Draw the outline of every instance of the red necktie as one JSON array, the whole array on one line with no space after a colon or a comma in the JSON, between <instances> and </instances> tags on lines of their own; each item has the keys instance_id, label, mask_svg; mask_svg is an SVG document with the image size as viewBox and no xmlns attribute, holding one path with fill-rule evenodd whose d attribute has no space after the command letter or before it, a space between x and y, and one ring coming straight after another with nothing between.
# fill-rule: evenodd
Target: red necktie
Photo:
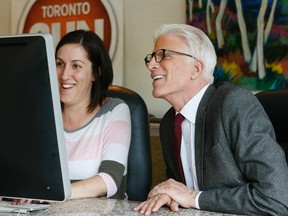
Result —
<instances>
[{"instance_id":1,"label":"red necktie","mask_svg":"<svg viewBox=\"0 0 288 216\"><path fill-rule=\"evenodd\" d=\"M180 149L181 151L181 144L182 132L181 125L182 123L185 118L181 113L179 113L175 116L174 129L174 144L175 156L177 168L178 173L180 181L185 184L185 180L184 176L183 171L181 160Z\"/></svg>"}]
</instances>

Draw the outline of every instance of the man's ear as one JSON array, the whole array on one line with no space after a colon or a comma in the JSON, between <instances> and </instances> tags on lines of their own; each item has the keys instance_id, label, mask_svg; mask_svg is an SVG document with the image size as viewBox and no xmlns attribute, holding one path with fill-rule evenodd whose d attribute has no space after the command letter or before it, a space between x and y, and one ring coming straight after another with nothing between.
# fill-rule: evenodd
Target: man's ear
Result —
<instances>
[{"instance_id":1,"label":"man's ear","mask_svg":"<svg viewBox=\"0 0 288 216\"><path fill-rule=\"evenodd\" d=\"M201 61L197 60L195 60L193 69L191 73L190 78L192 80L196 79L200 76L202 75L203 69L203 65Z\"/></svg>"}]
</instances>

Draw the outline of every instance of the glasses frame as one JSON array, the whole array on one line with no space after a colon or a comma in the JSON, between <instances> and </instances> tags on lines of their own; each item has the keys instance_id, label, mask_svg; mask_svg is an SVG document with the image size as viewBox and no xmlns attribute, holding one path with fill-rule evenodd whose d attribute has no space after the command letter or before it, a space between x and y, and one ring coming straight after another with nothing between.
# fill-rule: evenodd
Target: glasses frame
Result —
<instances>
[{"instance_id":1,"label":"glasses frame","mask_svg":"<svg viewBox=\"0 0 288 216\"><path fill-rule=\"evenodd\" d=\"M194 60L198 60L193 56L192 55L185 53L176 51L167 49L159 49L157 50L151 54L148 54L144 59L145 65L148 67L149 64L153 58L154 57L156 62L159 63L165 58L165 54L168 52L174 54L182 55L190 57L196 59ZM157 60L156 55L157 57L156 53L159 51L162 51L163 53L162 58ZM149 59L151 60L148 60Z\"/></svg>"}]
</instances>

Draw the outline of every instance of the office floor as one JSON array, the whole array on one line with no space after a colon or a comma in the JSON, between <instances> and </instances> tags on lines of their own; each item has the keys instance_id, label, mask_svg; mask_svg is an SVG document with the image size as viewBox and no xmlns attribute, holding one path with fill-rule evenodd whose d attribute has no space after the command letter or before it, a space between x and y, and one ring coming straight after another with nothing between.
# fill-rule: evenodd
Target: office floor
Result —
<instances>
[{"instance_id":1,"label":"office floor","mask_svg":"<svg viewBox=\"0 0 288 216\"><path fill-rule=\"evenodd\" d=\"M152 165L152 187L165 180L166 180L165 167L162 152L162 148L160 142L159 136L156 134L152 135L151 136L151 147Z\"/></svg>"}]
</instances>

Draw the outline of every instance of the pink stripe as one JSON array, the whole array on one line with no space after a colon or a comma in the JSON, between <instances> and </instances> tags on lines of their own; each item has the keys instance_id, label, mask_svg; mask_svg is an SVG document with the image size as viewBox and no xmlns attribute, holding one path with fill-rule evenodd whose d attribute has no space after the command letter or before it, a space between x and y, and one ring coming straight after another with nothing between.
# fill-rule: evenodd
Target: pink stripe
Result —
<instances>
[{"instance_id":1,"label":"pink stripe","mask_svg":"<svg viewBox=\"0 0 288 216\"><path fill-rule=\"evenodd\" d=\"M112 196L117 192L117 188L115 183L113 179L109 174L104 173L100 173L97 175L101 176L105 183L107 188L107 198L111 197Z\"/></svg>"},{"instance_id":2,"label":"pink stripe","mask_svg":"<svg viewBox=\"0 0 288 216\"><path fill-rule=\"evenodd\" d=\"M128 127L128 123L124 121L116 121L118 122L114 122L107 127L104 132L104 143L117 143L126 146L128 149L130 145L131 133L131 129L132 128Z\"/></svg>"},{"instance_id":3,"label":"pink stripe","mask_svg":"<svg viewBox=\"0 0 288 216\"><path fill-rule=\"evenodd\" d=\"M129 148L130 142L130 138L131 132L127 122L123 121L113 121L103 132L93 136L87 137L79 141L74 142L70 142L66 141L68 159L71 161L76 160L83 160L100 159L104 148L108 147L110 143L111 144L116 144L123 145Z\"/></svg>"}]
</instances>

